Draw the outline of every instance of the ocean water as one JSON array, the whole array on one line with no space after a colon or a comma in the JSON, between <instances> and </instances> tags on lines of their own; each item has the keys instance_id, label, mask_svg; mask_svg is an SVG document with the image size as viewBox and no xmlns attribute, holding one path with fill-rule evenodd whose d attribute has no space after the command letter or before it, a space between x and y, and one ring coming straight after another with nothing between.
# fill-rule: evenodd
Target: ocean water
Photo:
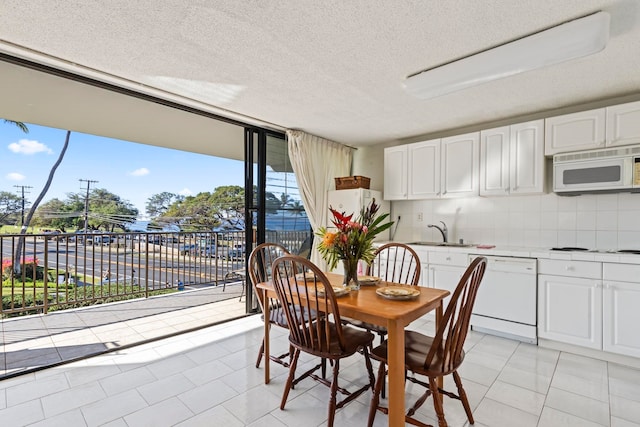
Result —
<instances>
[{"instance_id":1,"label":"ocean water","mask_svg":"<svg viewBox=\"0 0 640 427\"><path fill-rule=\"evenodd\" d=\"M265 219L266 229L273 231L308 231L310 228L310 224L304 211L301 216L290 212L280 212L275 214L267 214ZM130 227L131 231L149 231L147 228L151 221L147 220L137 220ZM176 227L167 227L161 231L179 231Z\"/></svg>"}]
</instances>

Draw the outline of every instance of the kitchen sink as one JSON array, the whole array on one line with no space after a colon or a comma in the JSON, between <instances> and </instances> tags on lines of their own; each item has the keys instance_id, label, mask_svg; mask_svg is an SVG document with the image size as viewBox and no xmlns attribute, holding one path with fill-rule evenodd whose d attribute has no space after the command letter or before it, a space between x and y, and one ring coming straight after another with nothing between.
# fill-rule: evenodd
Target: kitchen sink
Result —
<instances>
[{"instance_id":1,"label":"kitchen sink","mask_svg":"<svg viewBox=\"0 0 640 427\"><path fill-rule=\"evenodd\" d=\"M416 242L411 242L407 243L408 245L427 246L450 247L471 247L475 245L471 244L460 243L448 242L438 242L422 241L418 241Z\"/></svg>"}]
</instances>

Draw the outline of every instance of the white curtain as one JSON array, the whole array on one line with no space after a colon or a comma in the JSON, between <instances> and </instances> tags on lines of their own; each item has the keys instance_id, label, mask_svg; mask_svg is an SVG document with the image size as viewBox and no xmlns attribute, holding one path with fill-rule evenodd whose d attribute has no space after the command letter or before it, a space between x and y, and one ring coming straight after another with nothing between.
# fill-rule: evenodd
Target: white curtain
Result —
<instances>
[{"instance_id":1,"label":"white curtain","mask_svg":"<svg viewBox=\"0 0 640 427\"><path fill-rule=\"evenodd\" d=\"M328 191L335 188L334 183L334 177L350 176L353 148L297 130L287 130L289 156L303 203L312 228L316 232L319 227L327 225L329 216L327 196ZM314 245L311 255L311 261L324 270L328 267L317 250L318 237L314 237Z\"/></svg>"}]
</instances>

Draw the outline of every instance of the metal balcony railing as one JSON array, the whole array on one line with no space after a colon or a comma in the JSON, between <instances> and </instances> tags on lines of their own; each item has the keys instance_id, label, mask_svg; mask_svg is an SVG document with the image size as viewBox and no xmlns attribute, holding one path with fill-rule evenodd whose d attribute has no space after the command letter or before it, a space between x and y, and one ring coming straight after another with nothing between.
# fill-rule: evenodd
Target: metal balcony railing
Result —
<instances>
[{"instance_id":1,"label":"metal balcony railing","mask_svg":"<svg viewBox=\"0 0 640 427\"><path fill-rule=\"evenodd\" d=\"M251 250L244 247L245 231L192 233L181 232L75 233L55 233L16 235L0 235L0 252L2 256L2 285L0 289L1 308L0 313L1 318L27 314L44 313L50 311L175 292L187 287L216 286L234 275L229 273L245 269L245 258ZM267 231L267 240L281 243L295 254L310 235L310 231ZM20 239L22 243L19 257L14 256ZM20 262L19 274L15 273L14 264Z\"/></svg>"}]
</instances>

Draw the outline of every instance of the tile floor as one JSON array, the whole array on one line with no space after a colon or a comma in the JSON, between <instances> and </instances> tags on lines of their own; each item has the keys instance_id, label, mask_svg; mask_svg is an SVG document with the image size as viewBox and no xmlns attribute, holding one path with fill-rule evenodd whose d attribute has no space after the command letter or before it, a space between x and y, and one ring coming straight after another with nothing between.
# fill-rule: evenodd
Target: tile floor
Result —
<instances>
[{"instance_id":1,"label":"tile floor","mask_svg":"<svg viewBox=\"0 0 640 427\"><path fill-rule=\"evenodd\" d=\"M254 363L262 332L260 317L256 315L196 331L0 381L0 418L2 426L226 426L323 426L326 422L327 387L306 379L291 392L285 411L278 409L287 370L272 363L272 382L268 385L263 384L263 368L256 369ZM467 341L467 356L461 372L478 427L529 426L547 427L570 426L602 426L621 427L640 426L640 370L483 334L471 332ZM336 426L366 426L370 392L337 412ZM355 355L340 366L344 384L363 381L364 371L361 356ZM459 402L445 398L445 412L450 426L467 426L466 418ZM286 348L286 334L275 327L271 336L274 350ZM427 422L436 423L432 407L429 400L419 411ZM412 324L413 328L430 332L434 323L427 318ZM386 416L379 412L374 425L387 426ZM414 392L413 385L408 385L408 395ZM304 358L305 365L313 361L309 358Z\"/></svg>"},{"instance_id":2,"label":"tile floor","mask_svg":"<svg viewBox=\"0 0 640 427\"><path fill-rule=\"evenodd\" d=\"M213 286L153 297L61 311L55 311L45 315L34 315L0 320L0 379L92 355L98 354L198 328L246 315L245 298L239 298L242 292L242 282L219 286Z\"/></svg>"}]
</instances>

